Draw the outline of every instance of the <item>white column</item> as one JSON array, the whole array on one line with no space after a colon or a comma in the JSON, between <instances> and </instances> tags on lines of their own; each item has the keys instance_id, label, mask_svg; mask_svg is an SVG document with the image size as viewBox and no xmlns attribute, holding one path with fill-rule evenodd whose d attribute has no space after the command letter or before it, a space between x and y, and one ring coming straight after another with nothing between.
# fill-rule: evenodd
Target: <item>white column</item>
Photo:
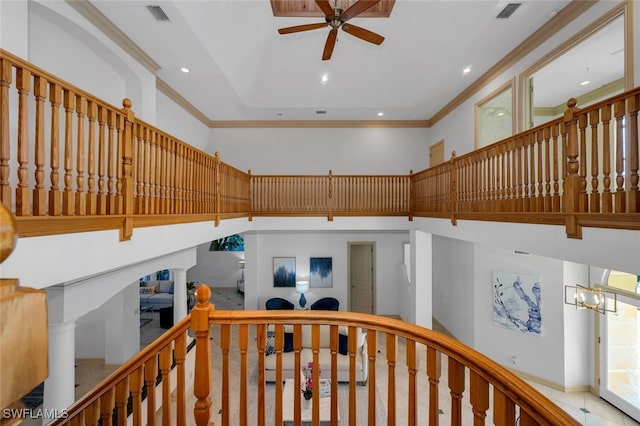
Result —
<instances>
[{"instance_id":1,"label":"white column","mask_svg":"<svg viewBox=\"0 0 640 426\"><path fill-rule=\"evenodd\" d=\"M43 406L44 410L61 410L69 407L75 400L75 329L76 325L75 320L57 324L49 324L49 331L48 335L49 341L48 347L49 352L48 356L49 360L49 375L45 381L44 390ZM53 419L43 419L43 424L49 424Z\"/></svg>"},{"instance_id":2,"label":"white column","mask_svg":"<svg viewBox=\"0 0 640 426\"><path fill-rule=\"evenodd\" d=\"M173 269L172 271L174 283L174 305L173 303L174 311L173 310L174 325L187 315L187 300L186 277L186 269Z\"/></svg>"},{"instance_id":3,"label":"white column","mask_svg":"<svg viewBox=\"0 0 640 426\"><path fill-rule=\"evenodd\" d=\"M427 328L432 328L432 299L432 253L433 249L432 244L432 234L417 230L411 230L410 234L411 250L411 278L413 302L411 305L411 317L410 321Z\"/></svg>"}]
</instances>

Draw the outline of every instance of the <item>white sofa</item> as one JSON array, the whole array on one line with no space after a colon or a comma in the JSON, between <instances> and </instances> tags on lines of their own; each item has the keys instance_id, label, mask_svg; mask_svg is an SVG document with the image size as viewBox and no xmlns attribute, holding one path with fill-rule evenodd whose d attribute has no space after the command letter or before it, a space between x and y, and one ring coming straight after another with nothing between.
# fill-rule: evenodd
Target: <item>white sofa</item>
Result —
<instances>
[{"instance_id":1,"label":"white sofa","mask_svg":"<svg viewBox=\"0 0 640 426\"><path fill-rule=\"evenodd\" d=\"M164 308L173 306L174 296L174 280L153 280L151 281L142 281L140 284L140 306L144 305L151 306L151 309L155 311Z\"/></svg>"},{"instance_id":2,"label":"white sofa","mask_svg":"<svg viewBox=\"0 0 640 426\"><path fill-rule=\"evenodd\" d=\"M356 382L362 385L366 384L368 377L368 356L366 340L366 333L359 327L357 331L356 370ZM331 373L330 327L324 324L320 329L320 346L319 355L321 378L330 379ZM348 328L340 326L339 331L341 336L338 354L338 382L349 382L349 376L350 358L347 351L348 347ZM282 355L283 380L294 377L293 326L285 326L285 342ZM265 362L265 381L270 382L275 382L276 376L276 357L274 345L274 329L271 324L268 328ZM313 362L313 358L310 325L302 325L302 334L301 367Z\"/></svg>"}]
</instances>

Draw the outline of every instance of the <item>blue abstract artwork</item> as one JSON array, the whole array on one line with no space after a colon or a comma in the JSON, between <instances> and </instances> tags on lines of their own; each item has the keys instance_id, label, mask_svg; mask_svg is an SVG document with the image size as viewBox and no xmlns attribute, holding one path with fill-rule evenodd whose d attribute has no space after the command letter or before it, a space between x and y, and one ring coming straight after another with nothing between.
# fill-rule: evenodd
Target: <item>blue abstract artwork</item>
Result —
<instances>
[{"instance_id":1,"label":"blue abstract artwork","mask_svg":"<svg viewBox=\"0 0 640 426\"><path fill-rule=\"evenodd\" d=\"M332 257L310 257L310 287L328 288L332 287Z\"/></svg>"},{"instance_id":2,"label":"blue abstract artwork","mask_svg":"<svg viewBox=\"0 0 640 426\"><path fill-rule=\"evenodd\" d=\"M497 272L493 271L493 316L495 325L509 329L520 331L524 333L541 335L541 289L539 277L505 272Z\"/></svg>"},{"instance_id":3,"label":"blue abstract artwork","mask_svg":"<svg viewBox=\"0 0 640 426\"><path fill-rule=\"evenodd\" d=\"M296 257L274 257L273 260L274 287L295 287L296 275Z\"/></svg>"}]
</instances>

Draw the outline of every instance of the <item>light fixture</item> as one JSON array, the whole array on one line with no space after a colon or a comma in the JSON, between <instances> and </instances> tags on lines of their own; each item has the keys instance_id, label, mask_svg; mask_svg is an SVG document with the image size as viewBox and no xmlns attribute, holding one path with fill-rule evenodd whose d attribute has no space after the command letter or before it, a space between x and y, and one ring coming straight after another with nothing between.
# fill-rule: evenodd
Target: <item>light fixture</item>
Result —
<instances>
[{"instance_id":1,"label":"light fixture","mask_svg":"<svg viewBox=\"0 0 640 426\"><path fill-rule=\"evenodd\" d=\"M617 294L615 293L605 291L600 288L585 287L577 284L574 286L565 285L565 304L573 305L577 309L589 309L604 314L607 312L617 312ZM608 302L608 298L613 298L613 303ZM571 292L573 292L573 297L571 296Z\"/></svg>"},{"instance_id":2,"label":"light fixture","mask_svg":"<svg viewBox=\"0 0 640 426\"><path fill-rule=\"evenodd\" d=\"M300 280L302 281L296 281L296 292L300 294L300 298L299 301L300 307L304 308L306 304L306 302L305 293L308 292L309 288L309 283L308 281L304 281Z\"/></svg>"},{"instance_id":3,"label":"light fixture","mask_svg":"<svg viewBox=\"0 0 640 426\"><path fill-rule=\"evenodd\" d=\"M463 69L463 74L466 74L470 72L471 71L471 67L469 66Z\"/></svg>"},{"instance_id":4,"label":"light fixture","mask_svg":"<svg viewBox=\"0 0 640 426\"><path fill-rule=\"evenodd\" d=\"M377 115L379 117L381 117L385 114L382 112L378 112Z\"/></svg>"},{"instance_id":5,"label":"light fixture","mask_svg":"<svg viewBox=\"0 0 640 426\"><path fill-rule=\"evenodd\" d=\"M588 80L584 80L586 81L583 81L579 84L582 86L584 86L590 84L590 81Z\"/></svg>"},{"instance_id":6,"label":"light fixture","mask_svg":"<svg viewBox=\"0 0 640 426\"><path fill-rule=\"evenodd\" d=\"M328 81L328 74L326 73L324 73L321 78L321 80L324 84L325 83Z\"/></svg>"},{"instance_id":7,"label":"light fixture","mask_svg":"<svg viewBox=\"0 0 640 426\"><path fill-rule=\"evenodd\" d=\"M185 67L181 67L180 70L181 72L185 73L189 73L190 69L189 71L189 68Z\"/></svg>"}]
</instances>

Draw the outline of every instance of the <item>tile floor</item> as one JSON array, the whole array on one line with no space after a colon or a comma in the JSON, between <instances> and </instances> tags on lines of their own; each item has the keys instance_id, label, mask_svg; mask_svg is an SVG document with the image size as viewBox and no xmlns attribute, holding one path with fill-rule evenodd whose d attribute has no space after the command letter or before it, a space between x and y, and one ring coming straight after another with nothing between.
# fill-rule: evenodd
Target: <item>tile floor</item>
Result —
<instances>
[{"instance_id":1,"label":"tile floor","mask_svg":"<svg viewBox=\"0 0 640 426\"><path fill-rule=\"evenodd\" d=\"M563 392L532 381L527 382L566 411L584 425L603 426L613 425L630 426L640 426L640 424L605 401L589 392ZM76 370L76 396L82 395L114 370L114 366L106 366L93 362L84 362L79 359ZM222 310L237 310L245 308L243 295L237 292L235 288L213 288L211 300L216 304L216 308ZM141 327L141 346L148 344L147 340L159 335L164 331L157 326L158 319L154 316L151 322ZM378 390L386 387L384 378L386 374L381 371L377 376ZM442 412L441 424L447 424L448 418L445 408ZM446 402L446 392L441 392L442 406L447 407ZM441 371L446 372L444 364ZM30 425L26 421L24 425Z\"/></svg>"}]
</instances>

